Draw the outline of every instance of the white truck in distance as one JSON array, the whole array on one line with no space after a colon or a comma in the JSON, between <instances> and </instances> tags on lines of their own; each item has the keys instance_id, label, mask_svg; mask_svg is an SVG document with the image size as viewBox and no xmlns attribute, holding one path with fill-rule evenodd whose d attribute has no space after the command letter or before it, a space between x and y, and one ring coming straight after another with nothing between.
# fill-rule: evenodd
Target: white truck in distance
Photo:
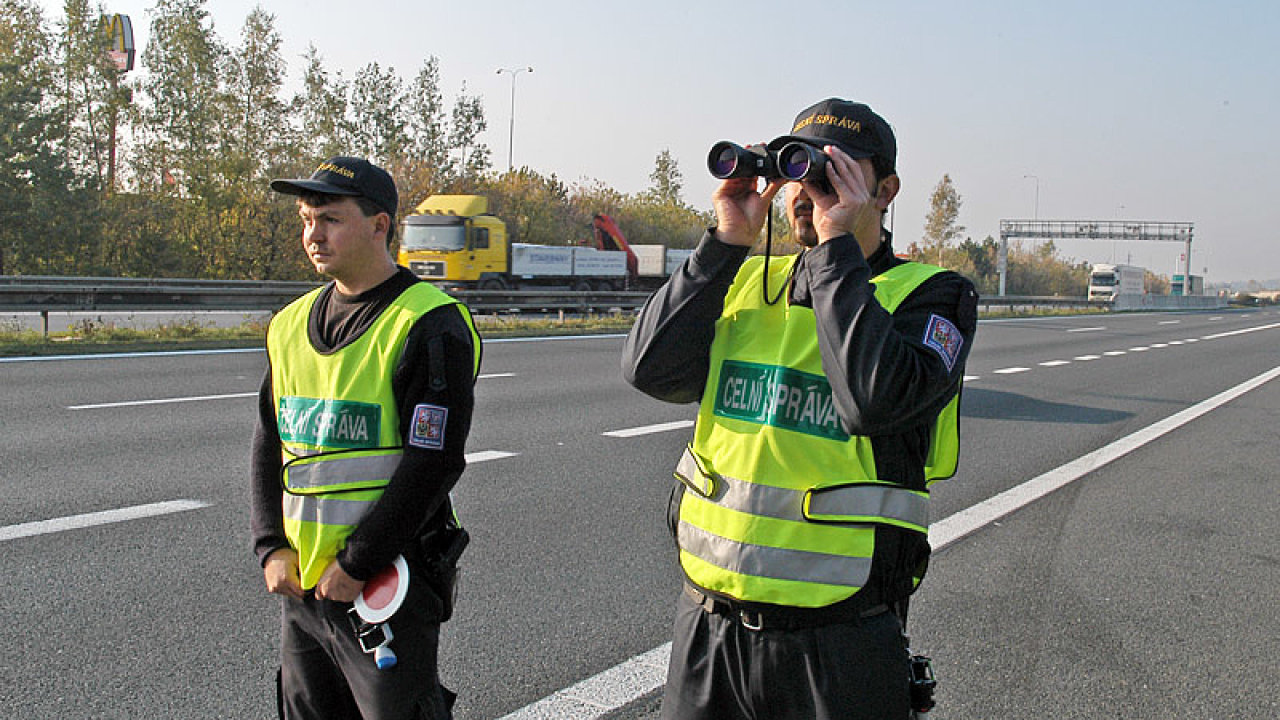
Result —
<instances>
[{"instance_id":1,"label":"white truck in distance","mask_svg":"<svg viewBox=\"0 0 1280 720\"><path fill-rule=\"evenodd\" d=\"M1088 300L1097 301L1114 302L1118 295L1144 294L1145 269L1137 266L1118 264L1099 264L1093 265L1090 274L1088 292Z\"/></svg>"}]
</instances>

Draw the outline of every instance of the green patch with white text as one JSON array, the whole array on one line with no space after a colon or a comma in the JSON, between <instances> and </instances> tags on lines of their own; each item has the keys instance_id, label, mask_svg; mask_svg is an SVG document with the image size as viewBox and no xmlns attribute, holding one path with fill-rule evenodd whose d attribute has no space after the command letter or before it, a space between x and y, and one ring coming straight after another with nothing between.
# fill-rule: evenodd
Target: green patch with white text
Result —
<instances>
[{"instance_id":1,"label":"green patch with white text","mask_svg":"<svg viewBox=\"0 0 1280 720\"><path fill-rule=\"evenodd\" d=\"M714 406L715 415L776 427L843 442L850 438L841 426L833 403L830 385L824 377L776 366L725 360L721 368Z\"/></svg>"},{"instance_id":2,"label":"green patch with white text","mask_svg":"<svg viewBox=\"0 0 1280 720\"><path fill-rule=\"evenodd\" d=\"M377 448L380 435L381 408L378 404L289 396L280 399L278 411L278 423L281 439L290 442L341 448Z\"/></svg>"}]
</instances>

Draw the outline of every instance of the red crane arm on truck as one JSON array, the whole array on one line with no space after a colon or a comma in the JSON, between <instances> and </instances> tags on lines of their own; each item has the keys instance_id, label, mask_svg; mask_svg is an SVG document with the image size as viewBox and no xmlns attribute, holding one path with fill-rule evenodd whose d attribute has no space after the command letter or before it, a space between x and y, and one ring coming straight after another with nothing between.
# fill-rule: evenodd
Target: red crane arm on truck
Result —
<instances>
[{"instance_id":1,"label":"red crane arm on truck","mask_svg":"<svg viewBox=\"0 0 1280 720\"><path fill-rule=\"evenodd\" d=\"M594 214L592 224L595 247L600 250L625 252L627 257L627 269L628 277L632 279L636 278L638 274L638 259L627 242L621 230L610 216L603 214Z\"/></svg>"}]
</instances>

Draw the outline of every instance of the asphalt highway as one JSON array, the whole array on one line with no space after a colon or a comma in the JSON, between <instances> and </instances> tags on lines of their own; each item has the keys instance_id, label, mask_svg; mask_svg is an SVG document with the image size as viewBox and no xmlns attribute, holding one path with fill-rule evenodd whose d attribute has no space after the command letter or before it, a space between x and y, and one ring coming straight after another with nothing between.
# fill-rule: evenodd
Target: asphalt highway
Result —
<instances>
[{"instance_id":1,"label":"asphalt highway","mask_svg":"<svg viewBox=\"0 0 1280 720\"><path fill-rule=\"evenodd\" d=\"M1278 715L1270 662L1280 654L1280 622L1272 610L1280 574L1276 484L1280 349L1280 314L1263 310L1207 313L1135 314L982 322L970 361L962 408L961 472L934 487L935 559L910 614L914 645L934 657L940 682L938 718L999 718L1048 714L1068 718L1225 718ZM0 708L19 718L259 718L272 716L279 602L267 594L248 546L246 495L247 454L264 355L253 351L0 361L0 610ZM673 465L689 436L696 407L659 404L626 387L618 374L620 336L487 342L466 474L455 493L460 515L475 539L465 555L459 610L442 635L444 682L460 694L457 718L654 718L672 606L680 581L664 516ZM1044 477L1062 486L1031 500L991 500Z\"/></svg>"}]
</instances>

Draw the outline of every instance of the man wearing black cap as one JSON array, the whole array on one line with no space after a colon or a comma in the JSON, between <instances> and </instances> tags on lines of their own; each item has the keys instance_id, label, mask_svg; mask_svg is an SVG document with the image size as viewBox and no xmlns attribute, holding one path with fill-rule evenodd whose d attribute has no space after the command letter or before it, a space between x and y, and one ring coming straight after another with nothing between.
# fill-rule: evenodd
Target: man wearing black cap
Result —
<instances>
[{"instance_id":1,"label":"man wearing black cap","mask_svg":"<svg viewBox=\"0 0 1280 720\"><path fill-rule=\"evenodd\" d=\"M693 439L678 463L669 516L685 581L678 608L662 717L671 720L808 720L909 718L912 709L909 656L903 633L907 601L927 567L928 485L954 473L958 455L958 400L964 365L975 333L977 296L971 283L956 273L896 258L882 218L899 191L895 137L889 124L865 105L829 98L799 113L791 133L768 144L772 152L799 141L823 152L824 174L801 183L772 178L761 191L756 176L724 180L712 197L717 220L686 264L647 303L624 345L623 373L635 387L661 400L701 403ZM785 206L795 239L805 248L798 256L749 258L775 195L786 185Z\"/></svg>"},{"instance_id":2,"label":"man wearing black cap","mask_svg":"<svg viewBox=\"0 0 1280 720\"><path fill-rule=\"evenodd\" d=\"M284 719L450 719L453 695L440 685L437 673L438 626L451 613L451 563L440 559L457 553L465 539L448 497L465 466L464 447L473 408L473 387L480 360L480 341L466 307L394 263L389 252L398 202L394 181L385 170L359 158L335 157L321 164L309 178L273 180L272 190L297 197L304 249L316 269L333 281L293 302L272 319L267 338L269 367L261 389L252 458L251 517L254 550L262 566L267 591L282 595L281 671L278 680L279 712ZM396 666L381 670L359 642L349 611L367 581L399 557L404 556L410 570L408 596L388 622Z\"/></svg>"}]
</instances>

